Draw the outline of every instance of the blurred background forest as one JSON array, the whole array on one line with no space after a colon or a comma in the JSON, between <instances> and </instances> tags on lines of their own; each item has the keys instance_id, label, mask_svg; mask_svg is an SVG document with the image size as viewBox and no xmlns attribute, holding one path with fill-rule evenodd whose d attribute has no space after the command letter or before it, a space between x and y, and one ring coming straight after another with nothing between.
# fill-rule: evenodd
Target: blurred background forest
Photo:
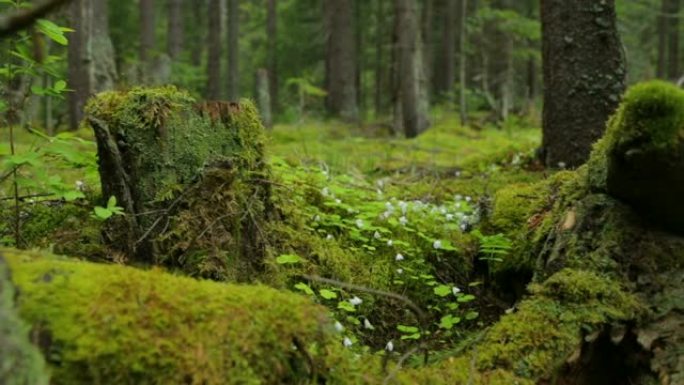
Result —
<instances>
[{"instance_id":1,"label":"blurred background forest","mask_svg":"<svg viewBox=\"0 0 684 385\"><path fill-rule=\"evenodd\" d=\"M38 37L22 42L4 40L2 52L4 63L36 62L32 70L16 77L6 64L3 74L13 120L38 123L51 133L58 129L77 129L86 99L97 92L139 85L174 84L200 98L234 100L245 97L256 100L266 122L298 123L305 116L319 118L340 118L347 121L378 123L369 126L397 133L403 131L396 111L402 108L398 95L402 86L402 39L409 39L409 49L420 49L420 81L424 85L418 104L461 112L461 119L471 116L471 124L500 123L512 117L539 117L542 88L541 41L538 0L422 0L398 5L389 0L77 0L50 17L55 24L75 31L59 30L70 42ZM629 84L657 77L677 81L681 75L680 0L617 0L618 24L627 58ZM1 1L2 11L23 6L26 1ZM430 123L425 121L414 130L403 130L412 137ZM9 45L19 45L26 55L19 55Z\"/></svg>"}]
</instances>

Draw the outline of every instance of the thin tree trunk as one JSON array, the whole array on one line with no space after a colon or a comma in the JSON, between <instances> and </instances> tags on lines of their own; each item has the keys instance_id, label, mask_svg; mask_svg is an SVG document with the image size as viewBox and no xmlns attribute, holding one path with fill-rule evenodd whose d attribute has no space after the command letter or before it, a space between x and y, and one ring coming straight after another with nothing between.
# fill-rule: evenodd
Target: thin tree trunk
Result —
<instances>
[{"instance_id":1,"label":"thin tree trunk","mask_svg":"<svg viewBox=\"0 0 684 385\"><path fill-rule=\"evenodd\" d=\"M443 72L443 78L444 82L441 86L440 89L447 97L450 102L453 101L453 88L455 84L455 72L456 68L455 64L456 54L455 56L456 47L457 19L458 0L446 0L444 35L443 38L443 46L442 50L444 54L441 71Z\"/></svg>"},{"instance_id":2,"label":"thin tree trunk","mask_svg":"<svg viewBox=\"0 0 684 385\"><path fill-rule=\"evenodd\" d=\"M167 50L169 57L173 60L177 60L183 50L184 36L183 4L183 0L168 0L168 13Z\"/></svg>"},{"instance_id":3,"label":"thin tree trunk","mask_svg":"<svg viewBox=\"0 0 684 385\"><path fill-rule=\"evenodd\" d=\"M271 105L269 87L268 71L265 69L258 69L256 76L256 86L257 104L263 123L266 128L271 129L273 125L271 109Z\"/></svg>"},{"instance_id":4,"label":"thin tree trunk","mask_svg":"<svg viewBox=\"0 0 684 385\"><path fill-rule=\"evenodd\" d=\"M432 64L434 60L433 57L433 36L434 4L434 0L424 0L422 12L421 28L423 47L423 58L425 77L428 79L432 79ZM432 83L428 80L426 93L431 96L431 92L429 89ZM455 0L447 0L450 1L457 1Z\"/></svg>"},{"instance_id":5,"label":"thin tree trunk","mask_svg":"<svg viewBox=\"0 0 684 385\"><path fill-rule=\"evenodd\" d=\"M587 160L593 143L603 135L607 119L615 111L625 87L625 60L616 25L615 0L603 0L600 6L592 1L542 0L541 5L543 48L544 95L543 126L543 153L545 164L550 167L578 167Z\"/></svg>"},{"instance_id":6,"label":"thin tree trunk","mask_svg":"<svg viewBox=\"0 0 684 385\"><path fill-rule=\"evenodd\" d=\"M668 32L669 38L669 50L668 78L673 81L677 81L681 75L679 69L679 36L680 32L679 27L679 22L680 0L669 0L670 4L668 15L668 21L669 28Z\"/></svg>"},{"instance_id":7,"label":"thin tree trunk","mask_svg":"<svg viewBox=\"0 0 684 385\"><path fill-rule=\"evenodd\" d=\"M90 91L89 78L86 69L86 64L83 59L87 37L87 31L85 27L86 0L76 0L71 3L69 12L70 16L70 27L75 30L70 39L70 43L68 46L68 78L69 86L74 91L68 94L69 106L69 129L74 130L78 129L83 116L83 108Z\"/></svg>"},{"instance_id":8,"label":"thin tree trunk","mask_svg":"<svg viewBox=\"0 0 684 385\"><path fill-rule=\"evenodd\" d=\"M353 0L324 1L328 40L326 59L326 74L328 93L326 102L329 113L348 121L357 121L359 114L357 100L357 62L355 32L354 25Z\"/></svg>"},{"instance_id":9,"label":"thin tree trunk","mask_svg":"<svg viewBox=\"0 0 684 385\"><path fill-rule=\"evenodd\" d=\"M140 18L140 43L139 58L140 64L139 73L142 83L148 83L150 79L150 74L152 70L152 53L155 47L155 0L140 0L139 6Z\"/></svg>"},{"instance_id":10,"label":"thin tree trunk","mask_svg":"<svg viewBox=\"0 0 684 385\"><path fill-rule=\"evenodd\" d=\"M199 26L205 26L206 24L204 19L202 10L206 9L206 0L193 0L188 3L191 9L192 18L194 22L195 28L189 29L187 33L192 34L194 43L190 45L192 54L190 59L193 66L200 67L202 63L203 52L205 44L200 43L207 40L207 29Z\"/></svg>"},{"instance_id":11,"label":"thin tree trunk","mask_svg":"<svg viewBox=\"0 0 684 385\"><path fill-rule=\"evenodd\" d=\"M221 0L210 0L207 8L209 24L208 29L208 35L207 48L208 52L207 69L207 86L206 97L210 100L217 100L221 98L221 21Z\"/></svg>"},{"instance_id":12,"label":"thin tree trunk","mask_svg":"<svg viewBox=\"0 0 684 385\"><path fill-rule=\"evenodd\" d=\"M420 32L417 14L417 5L415 0L395 0L395 8L398 37L398 75L403 129L406 137L411 138L415 137L429 127L427 95L425 93L425 83Z\"/></svg>"},{"instance_id":13,"label":"thin tree trunk","mask_svg":"<svg viewBox=\"0 0 684 385\"><path fill-rule=\"evenodd\" d=\"M466 48L467 38L467 26L468 4L467 0L460 0L461 4L459 27L460 31L459 36L459 81L460 85L459 90L459 112L461 125L466 126L468 118L467 97L468 84L467 83L467 52Z\"/></svg>"},{"instance_id":14,"label":"thin tree trunk","mask_svg":"<svg viewBox=\"0 0 684 385\"><path fill-rule=\"evenodd\" d=\"M279 109L279 80L277 66L277 0L267 0L267 62L270 94L271 100L271 109L273 113L277 113Z\"/></svg>"},{"instance_id":15,"label":"thin tree trunk","mask_svg":"<svg viewBox=\"0 0 684 385\"><path fill-rule=\"evenodd\" d=\"M668 21L667 14L669 10L669 4L668 0L661 0L661 6L660 13L657 18L658 26L658 51L657 74L657 78L665 79L668 73L667 68L667 49L668 27Z\"/></svg>"},{"instance_id":16,"label":"thin tree trunk","mask_svg":"<svg viewBox=\"0 0 684 385\"><path fill-rule=\"evenodd\" d=\"M232 101L236 101L240 98L239 91L239 8L239 0L228 0L228 24L227 28L228 34L228 72L228 99Z\"/></svg>"},{"instance_id":17,"label":"thin tree trunk","mask_svg":"<svg viewBox=\"0 0 684 385\"><path fill-rule=\"evenodd\" d=\"M375 76L374 105L376 119L384 111L382 95L385 90L384 86L385 84L384 55L386 36L384 17L385 15L383 7L385 0L376 0L375 21L376 30L375 41Z\"/></svg>"}]
</instances>

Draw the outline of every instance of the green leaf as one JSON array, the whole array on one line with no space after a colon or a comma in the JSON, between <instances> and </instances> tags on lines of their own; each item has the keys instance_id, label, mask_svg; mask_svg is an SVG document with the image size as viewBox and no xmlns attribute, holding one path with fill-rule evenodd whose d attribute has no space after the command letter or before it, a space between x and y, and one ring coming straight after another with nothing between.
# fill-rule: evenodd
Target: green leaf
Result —
<instances>
[{"instance_id":1,"label":"green leaf","mask_svg":"<svg viewBox=\"0 0 684 385\"><path fill-rule=\"evenodd\" d=\"M62 196L67 202L75 201L76 199L80 199L85 198L85 196L81 191L75 190L71 190L73 191L68 191L63 193Z\"/></svg>"},{"instance_id":2,"label":"green leaf","mask_svg":"<svg viewBox=\"0 0 684 385\"><path fill-rule=\"evenodd\" d=\"M116 207L117 203L117 201L116 196L112 195L108 200L107 204L107 208L110 209Z\"/></svg>"},{"instance_id":3,"label":"green leaf","mask_svg":"<svg viewBox=\"0 0 684 385\"><path fill-rule=\"evenodd\" d=\"M68 40L64 34L65 30L52 22L48 20L43 19L39 19L36 23L37 29L44 34L49 38L58 44L66 46L68 44Z\"/></svg>"},{"instance_id":4,"label":"green leaf","mask_svg":"<svg viewBox=\"0 0 684 385\"><path fill-rule=\"evenodd\" d=\"M309 295L313 295L315 294L313 290L306 284L302 282L295 284L295 289L302 291L306 294Z\"/></svg>"},{"instance_id":5,"label":"green leaf","mask_svg":"<svg viewBox=\"0 0 684 385\"><path fill-rule=\"evenodd\" d=\"M290 254L285 254L276 258L276 262L281 265L288 264L295 264L300 262L303 260L298 255Z\"/></svg>"},{"instance_id":6,"label":"green leaf","mask_svg":"<svg viewBox=\"0 0 684 385\"><path fill-rule=\"evenodd\" d=\"M406 335L402 335L400 339L403 340L416 340L420 339L421 335L420 333L413 333L415 334Z\"/></svg>"},{"instance_id":7,"label":"green leaf","mask_svg":"<svg viewBox=\"0 0 684 385\"><path fill-rule=\"evenodd\" d=\"M463 295L458 297L457 300L459 302L464 303L473 301L476 297L473 295L467 294L469 295Z\"/></svg>"},{"instance_id":8,"label":"green leaf","mask_svg":"<svg viewBox=\"0 0 684 385\"><path fill-rule=\"evenodd\" d=\"M66 89L67 83L63 80L60 80L56 81L53 87L53 91L57 92L55 93L60 93Z\"/></svg>"},{"instance_id":9,"label":"green leaf","mask_svg":"<svg viewBox=\"0 0 684 385\"><path fill-rule=\"evenodd\" d=\"M402 324L398 325L397 324L397 328L400 332L408 334L411 333L415 333L419 332L419 328L414 326L400 325Z\"/></svg>"},{"instance_id":10,"label":"green leaf","mask_svg":"<svg viewBox=\"0 0 684 385\"><path fill-rule=\"evenodd\" d=\"M338 297L337 293L333 291L326 289L321 289L320 291L319 289L319 294L325 299L334 299Z\"/></svg>"},{"instance_id":11,"label":"green leaf","mask_svg":"<svg viewBox=\"0 0 684 385\"><path fill-rule=\"evenodd\" d=\"M436 295L440 297L445 297L451 294L452 290L450 286L444 285L440 285L436 287L433 290Z\"/></svg>"},{"instance_id":12,"label":"green leaf","mask_svg":"<svg viewBox=\"0 0 684 385\"><path fill-rule=\"evenodd\" d=\"M475 311L469 311L465 316L466 320L472 320L476 319L479 315L479 313Z\"/></svg>"},{"instance_id":13,"label":"green leaf","mask_svg":"<svg viewBox=\"0 0 684 385\"><path fill-rule=\"evenodd\" d=\"M346 301L341 301L340 303L339 301L337 308L348 312L356 312L356 308L350 303Z\"/></svg>"},{"instance_id":14,"label":"green leaf","mask_svg":"<svg viewBox=\"0 0 684 385\"><path fill-rule=\"evenodd\" d=\"M454 325L460 323L461 319L460 317L455 317L452 315L446 315L441 318L439 325L440 328L448 330L452 329Z\"/></svg>"},{"instance_id":15,"label":"green leaf","mask_svg":"<svg viewBox=\"0 0 684 385\"><path fill-rule=\"evenodd\" d=\"M98 206L97 205L94 209L95 216L99 219L104 220L109 219L113 214L111 211L105 208Z\"/></svg>"}]
</instances>

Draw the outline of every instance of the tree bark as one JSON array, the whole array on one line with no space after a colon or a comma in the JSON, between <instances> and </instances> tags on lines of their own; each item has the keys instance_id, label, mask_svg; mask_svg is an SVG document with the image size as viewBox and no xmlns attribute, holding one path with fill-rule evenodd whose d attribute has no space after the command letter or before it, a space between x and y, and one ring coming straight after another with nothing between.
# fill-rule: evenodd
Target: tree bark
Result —
<instances>
[{"instance_id":1,"label":"tree bark","mask_svg":"<svg viewBox=\"0 0 684 385\"><path fill-rule=\"evenodd\" d=\"M69 129L74 130L78 129L83 116L83 107L91 89L90 82L90 78L87 73L86 62L83 56L86 50L87 34L85 21L87 0L76 0L71 4L69 12L70 16L70 27L75 30L70 39L68 47L68 81L70 88L74 91L68 94L69 106Z\"/></svg>"},{"instance_id":2,"label":"tree bark","mask_svg":"<svg viewBox=\"0 0 684 385\"><path fill-rule=\"evenodd\" d=\"M467 79L467 52L466 48L467 38L467 26L468 4L467 0L460 0L461 5L459 27L459 78L459 112L461 125L466 126L468 118L467 93L468 88Z\"/></svg>"},{"instance_id":3,"label":"tree bark","mask_svg":"<svg viewBox=\"0 0 684 385\"><path fill-rule=\"evenodd\" d=\"M445 23L443 31L442 48L443 56L441 66L441 71L443 74L443 82L440 86L439 91L447 96L448 100L453 102L453 88L455 84L456 58L456 37L458 24L457 17L459 0L446 0L445 7Z\"/></svg>"},{"instance_id":4,"label":"tree bark","mask_svg":"<svg viewBox=\"0 0 684 385\"><path fill-rule=\"evenodd\" d=\"M208 53L207 66L207 80L206 97L210 100L216 100L221 99L221 9L221 0L210 0L207 8L209 24L208 29L208 34L207 49Z\"/></svg>"},{"instance_id":5,"label":"tree bark","mask_svg":"<svg viewBox=\"0 0 684 385\"><path fill-rule=\"evenodd\" d=\"M273 125L271 107L268 72L267 70L262 68L262 69L257 70L256 79L256 86L257 104L263 124L266 128L271 129Z\"/></svg>"},{"instance_id":6,"label":"tree bark","mask_svg":"<svg viewBox=\"0 0 684 385\"><path fill-rule=\"evenodd\" d=\"M183 0L168 0L168 10L167 53L172 60L177 60L183 50L184 36L183 4Z\"/></svg>"},{"instance_id":7,"label":"tree bark","mask_svg":"<svg viewBox=\"0 0 684 385\"><path fill-rule=\"evenodd\" d=\"M69 96L69 125L72 130L77 129L83 116L83 109L87 100L92 94L112 89L117 77L114 50L109 34L108 11L108 5L106 0L78 0L71 3L70 16L72 27L75 31L71 37L68 49L68 78L70 87L74 90Z\"/></svg>"},{"instance_id":8,"label":"tree bark","mask_svg":"<svg viewBox=\"0 0 684 385\"><path fill-rule=\"evenodd\" d=\"M279 109L279 80L277 67L277 0L267 0L267 68L269 72L269 85L271 101L271 109L273 113L277 113Z\"/></svg>"},{"instance_id":9,"label":"tree bark","mask_svg":"<svg viewBox=\"0 0 684 385\"><path fill-rule=\"evenodd\" d=\"M232 101L236 101L240 98L239 91L239 0L228 0L228 15L227 19L228 45L228 68L227 73L228 79L228 100Z\"/></svg>"},{"instance_id":10,"label":"tree bark","mask_svg":"<svg viewBox=\"0 0 684 385\"><path fill-rule=\"evenodd\" d=\"M657 78L665 79L667 75L667 48L668 28L667 15L669 8L669 4L668 0L661 0L661 6L660 13L657 18L658 26L658 50L657 73Z\"/></svg>"},{"instance_id":11,"label":"tree bark","mask_svg":"<svg viewBox=\"0 0 684 385\"><path fill-rule=\"evenodd\" d=\"M667 16L668 18L668 37L669 43L668 54L668 78L673 81L677 81L681 75L679 69L679 22L680 0L669 0L669 8Z\"/></svg>"},{"instance_id":12,"label":"tree bark","mask_svg":"<svg viewBox=\"0 0 684 385\"><path fill-rule=\"evenodd\" d=\"M155 0L140 0L139 6L140 16L140 44L139 57L140 65L139 72L141 83L148 83L152 69L152 53L155 47Z\"/></svg>"},{"instance_id":13,"label":"tree bark","mask_svg":"<svg viewBox=\"0 0 684 385\"><path fill-rule=\"evenodd\" d=\"M358 92L357 85L357 60L354 21L354 7L353 0L337 0L324 2L325 6L325 14L328 37L326 59L326 74L328 93L326 102L329 113L348 121L356 121L359 115L357 99Z\"/></svg>"},{"instance_id":14,"label":"tree bark","mask_svg":"<svg viewBox=\"0 0 684 385\"><path fill-rule=\"evenodd\" d=\"M544 97L543 122L543 158L547 167L578 167L587 160L593 143L603 134L608 117L615 111L625 87L625 59L616 26L615 0L586 0L578 1L554 0L542 0L541 7L543 46Z\"/></svg>"},{"instance_id":15,"label":"tree bark","mask_svg":"<svg viewBox=\"0 0 684 385\"><path fill-rule=\"evenodd\" d=\"M190 44L192 54L191 57L191 62L193 66L200 67L202 63L203 51L204 51L205 44L199 43L206 40L207 28L193 28L188 30L188 34L192 36L192 40L196 43ZM206 8L206 0L193 0L188 3L195 26L205 26L206 24L202 11Z\"/></svg>"},{"instance_id":16,"label":"tree bark","mask_svg":"<svg viewBox=\"0 0 684 385\"><path fill-rule=\"evenodd\" d=\"M395 116L397 122L401 120L404 133L409 138L415 137L429 127L428 110L428 102L426 92L419 25L417 14L417 5L415 0L395 0L395 7L397 38L397 56L398 98L401 108L395 108L395 114L401 114L401 119Z\"/></svg>"},{"instance_id":17,"label":"tree bark","mask_svg":"<svg viewBox=\"0 0 684 385\"><path fill-rule=\"evenodd\" d=\"M424 0L423 4L421 22L421 30L423 46L423 58L425 77L428 81L426 84L427 89L426 93L430 96L432 96L432 92L430 89L432 86L431 78L432 80L432 66L434 61L433 54L433 47L434 43L433 39L434 19L434 0ZM452 2L457 0L448 0Z\"/></svg>"},{"instance_id":18,"label":"tree bark","mask_svg":"<svg viewBox=\"0 0 684 385\"><path fill-rule=\"evenodd\" d=\"M384 61L385 43L387 39L386 23L384 21L384 0L376 0L375 21L376 28L375 41L375 58L374 81L375 79L374 102L375 116L377 117L384 112L383 100L382 96L386 89L385 88L386 83L385 80L385 65Z\"/></svg>"}]
</instances>

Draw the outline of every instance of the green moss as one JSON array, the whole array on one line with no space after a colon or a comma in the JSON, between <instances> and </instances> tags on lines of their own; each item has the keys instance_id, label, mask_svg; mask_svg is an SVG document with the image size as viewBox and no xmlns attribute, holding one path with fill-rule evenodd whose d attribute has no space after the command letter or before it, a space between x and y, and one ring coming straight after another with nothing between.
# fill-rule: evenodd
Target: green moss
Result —
<instances>
[{"instance_id":1,"label":"green moss","mask_svg":"<svg viewBox=\"0 0 684 385\"><path fill-rule=\"evenodd\" d=\"M162 263L181 268L190 274L218 279L246 279L263 261L263 234L258 234L266 219L269 193L268 168L264 162L265 134L256 110L250 101L244 100L239 103L209 102L200 105L186 93L171 87L158 88L136 88L129 91L104 93L91 100L86 109L87 115L97 132L100 170L104 196L115 195L119 201L133 216L113 221L108 237L112 246L146 263ZM118 162L108 149L115 142L122 159L123 173L112 172ZM104 133L99 122L104 122L109 131ZM129 190L132 202L126 202Z\"/></svg>"},{"instance_id":2,"label":"green moss","mask_svg":"<svg viewBox=\"0 0 684 385\"><path fill-rule=\"evenodd\" d=\"M348 359L341 351L341 337L336 337L330 320L323 309L310 303L303 297L258 286L234 286L173 276L157 270L144 271L118 266L99 265L38 255L33 253L4 251L22 296L19 303L22 316L34 326L35 332L50 341L48 349L54 384L167 384L178 383L201 384L270 384L315 382L340 376L329 363Z\"/></svg>"},{"instance_id":3,"label":"green moss","mask_svg":"<svg viewBox=\"0 0 684 385\"><path fill-rule=\"evenodd\" d=\"M588 182L595 191L606 191L613 196L627 203L650 220L672 231L684 234L684 205L681 201L684 191L684 91L672 84L659 81L654 81L632 87L627 93L617 113L610 119L606 136L596 144L589 164Z\"/></svg>"},{"instance_id":4,"label":"green moss","mask_svg":"<svg viewBox=\"0 0 684 385\"><path fill-rule=\"evenodd\" d=\"M19 317L14 303L16 295L6 263L2 255L0 255L0 383L7 385L44 385L48 383L44 362L38 350L29 341L29 329Z\"/></svg>"},{"instance_id":5,"label":"green moss","mask_svg":"<svg viewBox=\"0 0 684 385\"><path fill-rule=\"evenodd\" d=\"M633 319L640 308L639 302L632 296L621 290L619 282L601 277L590 271L572 270L562 270L542 284L533 286L531 290L533 294L531 298L522 302L514 314L504 316L487 334L485 339L478 347L477 365L480 370L497 369L509 370L521 377L537 380L551 376L582 343L582 330L598 330L603 324Z\"/></svg>"}]
</instances>

